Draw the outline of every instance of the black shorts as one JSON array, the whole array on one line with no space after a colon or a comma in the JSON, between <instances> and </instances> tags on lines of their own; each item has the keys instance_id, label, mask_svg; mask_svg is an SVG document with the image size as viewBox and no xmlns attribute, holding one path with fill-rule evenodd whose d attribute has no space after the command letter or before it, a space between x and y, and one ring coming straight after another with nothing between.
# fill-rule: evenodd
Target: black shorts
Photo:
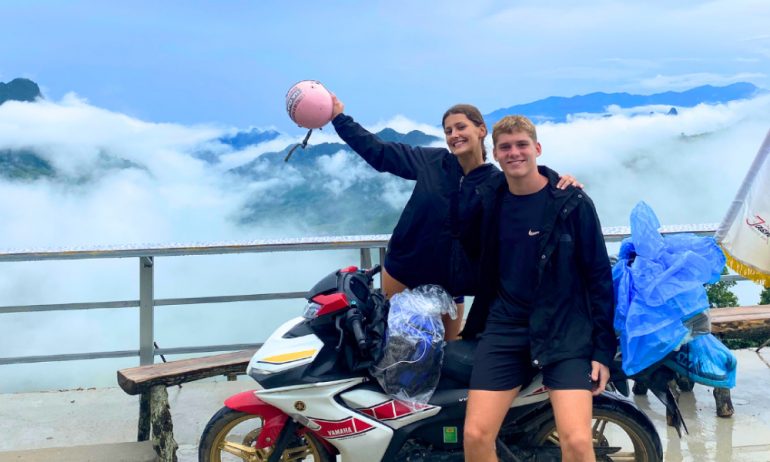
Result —
<instances>
[{"instance_id":1,"label":"black shorts","mask_svg":"<svg viewBox=\"0 0 770 462\"><path fill-rule=\"evenodd\" d=\"M475 390L503 391L513 389L526 383L538 373L543 372L543 383L547 388L555 390L593 390L594 384L591 379L591 359L583 358L568 359L544 366L541 370L534 367L531 362L529 347L521 342L517 335L490 335L485 333L482 337L476 350L469 388Z\"/></svg>"}]
</instances>

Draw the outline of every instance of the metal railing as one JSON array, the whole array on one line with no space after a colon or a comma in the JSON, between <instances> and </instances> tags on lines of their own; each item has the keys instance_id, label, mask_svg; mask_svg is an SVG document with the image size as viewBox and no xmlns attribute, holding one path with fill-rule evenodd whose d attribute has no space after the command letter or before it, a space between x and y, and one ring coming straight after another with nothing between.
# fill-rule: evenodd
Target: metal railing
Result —
<instances>
[{"instance_id":1,"label":"metal railing","mask_svg":"<svg viewBox=\"0 0 770 462\"><path fill-rule=\"evenodd\" d=\"M52 355L0 357L0 365L139 356L141 365L152 364L157 355L229 351L256 347L261 344L236 344L195 346L175 348L155 348L155 306L220 303L292 299L304 298L305 292L287 292L221 296L158 299L154 299L154 262L156 257L166 257L204 255L335 250L360 250L360 267L370 267L372 263L372 248L378 251L379 262L383 261L389 235L371 235L367 236L341 236L295 239L269 240L227 243L152 245L12 251L0 251L0 263L61 260L137 258L139 265L139 296L137 300L9 306L0 306L0 314L54 311L139 308L139 350L107 351ZM687 232L703 235L712 235L718 226L714 224L666 226L660 229L663 234ZM619 242L631 233L628 227L607 227L602 229L607 243ZM742 280L738 275L723 276L722 280Z\"/></svg>"}]
</instances>

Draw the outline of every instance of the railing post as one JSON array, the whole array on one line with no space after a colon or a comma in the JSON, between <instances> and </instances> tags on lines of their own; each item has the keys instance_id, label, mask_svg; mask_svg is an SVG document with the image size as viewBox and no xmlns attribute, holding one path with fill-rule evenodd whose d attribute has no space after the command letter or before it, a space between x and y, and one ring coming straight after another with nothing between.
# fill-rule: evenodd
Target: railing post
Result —
<instances>
[{"instance_id":1,"label":"railing post","mask_svg":"<svg viewBox=\"0 0 770 462\"><path fill-rule=\"evenodd\" d=\"M139 343L140 365L154 364L154 261L152 256L139 257L140 267L140 334ZM151 406L150 391L141 394L138 424L138 441L145 441L149 439L151 430Z\"/></svg>"},{"instance_id":2,"label":"railing post","mask_svg":"<svg viewBox=\"0 0 770 462\"><path fill-rule=\"evenodd\" d=\"M139 341L140 365L154 364L154 277L153 279L154 261L152 256L140 257L140 337Z\"/></svg>"},{"instance_id":3,"label":"railing post","mask_svg":"<svg viewBox=\"0 0 770 462\"><path fill-rule=\"evenodd\" d=\"M361 248L360 251L360 262L361 260L360 267L363 268L371 268L372 264L371 251L369 248Z\"/></svg>"},{"instance_id":4,"label":"railing post","mask_svg":"<svg viewBox=\"0 0 770 462\"><path fill-rule=\"evenodd\" d=\"M379 263L382 267L384 270L384 262L386 253L386 249L385 247L381 247L380 249L379 247ZM382 289L383 285L383 281L382 270L380 273L380 286Z\"/></svg>"}]
</instances>

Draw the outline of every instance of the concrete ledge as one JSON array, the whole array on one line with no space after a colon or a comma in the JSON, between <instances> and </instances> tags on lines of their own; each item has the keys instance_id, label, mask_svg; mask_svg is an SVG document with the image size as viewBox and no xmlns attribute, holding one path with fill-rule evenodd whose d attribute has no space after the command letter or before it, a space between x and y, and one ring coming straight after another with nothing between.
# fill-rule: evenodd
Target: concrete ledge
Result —
<instances>
[{"instance_id":1,"label":"concrete ledge","mask_svg":"<svg viewBox=\"0 0 770 462\"><path fill-rule=\"evenodd\" d=\"M51 461L64 462L156 462L158 458L150 441L143 442L132 442L53 448L6 452L0 452L0 462L47 462Z\"/></svg>"}]
</instances>

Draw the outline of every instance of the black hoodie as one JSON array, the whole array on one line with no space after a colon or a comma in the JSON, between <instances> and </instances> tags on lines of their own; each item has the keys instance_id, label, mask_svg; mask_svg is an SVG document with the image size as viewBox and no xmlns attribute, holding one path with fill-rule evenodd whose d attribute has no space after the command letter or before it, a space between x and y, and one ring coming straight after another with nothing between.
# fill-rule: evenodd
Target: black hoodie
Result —
<instances>
[{"instance_id":1,"label":"black hoodie","mask_svg":"<svg viewBox=\"0 0 770 462\"><path fill-rule=\"evenodd\" d=\"M460 225L478 204L476 188L499 169L490 164L484 164L465 175L456 157L445 148L417 147L402 143L384 142L343 113L334 118L332 122L338 134L357 154L378 171L391 173L405 179L416 181L414 189L391 236L384 264L388 272L396 279L411 288L424 284L440 284L454 296L475 294L477 271L464 254L459 241ZM456 197L457 213L450 213L453 196Z\"/></svg>"},{"instance_id":2,"label":"black hoodie","mask_svg":"<svg viewBox=\"0 0 770 462\"><path fill-rule=\"evenodd\" d=\"M537 265L535 300L530 310L529 329L532 363L539 367L565 359L576 358L588 358L609 366L618 346L613 326L614 306L613 284L610 264L599 220L592 202L583 190L572 187L560 191L556 186L559 180L558 173L540 165L539 172L547 177L549 194L538 244L537 261L521 262L522 265ZM474 217L470 217L462 238L468 252L480 260L482 282L461 334L463 338L474 338L484 330L491 304L498 295L499 283L498 271L500 206L508 188L504 175L500 172L479 188L481 203Z\"/></svg>"}]
</instances>

